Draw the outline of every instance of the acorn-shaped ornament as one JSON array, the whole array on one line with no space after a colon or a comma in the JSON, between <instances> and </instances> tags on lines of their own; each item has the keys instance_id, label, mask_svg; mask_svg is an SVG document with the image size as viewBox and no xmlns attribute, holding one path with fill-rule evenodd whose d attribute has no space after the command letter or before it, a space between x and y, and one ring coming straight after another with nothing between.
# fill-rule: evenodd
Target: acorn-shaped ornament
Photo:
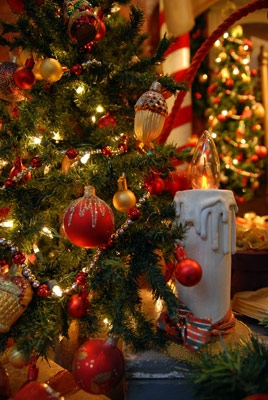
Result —
<instances>
[{"instance_id":1,"label":"acorn-shaped ornament","mask_svg":"<svg viewBox=\"0 0 268 400\"><path fill-rule=\"evenodd\" d=\"M3 333L8 332L11 326L22 314L26 309L32 298L32 290L30 282L21 274L20 268L17 268L14 273L12 270L8 274L0 275L0 332Z\"/></svg>"},{"instance_id":2,"label":"acorn-shaped ornament","mask_svg":"<svg viewBox=\"0 0 268 400\"><path fill-rule=\"evenodd\" d=\"M149 91L145 92L138 100L134 106L135 114L134 126L135 136L137 140L145 144L152 142L157 139L160 135L166 118L168 114L168 109L166 101L164 97L161 93L162 85L156 81L152 83Z\"/></svg>"}]
</instances>

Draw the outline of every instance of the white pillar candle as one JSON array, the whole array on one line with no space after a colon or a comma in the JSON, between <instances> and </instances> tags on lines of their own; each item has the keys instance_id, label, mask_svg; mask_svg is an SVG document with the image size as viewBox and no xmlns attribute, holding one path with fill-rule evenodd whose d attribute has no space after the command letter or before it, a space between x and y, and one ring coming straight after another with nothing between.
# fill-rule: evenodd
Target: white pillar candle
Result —
<instances>
[{"instance_id":1,"label":"white pillar candle","mask_svg":"<svg viewBox=\"0 0 268 400\"><path fill-rule=\"evenodd\" d=\"M237 211L237 206L232 191L227 190L207 189L201 189L177 192L174 199L176 206L176 211L180 221L186 223L188 227L185 240L182 244L185 250L187 257L193 259L199 263L202 268L202 277L199 283L192 287L185 287L176 280L176 288L178 292L179 299L186 305L195 316L203 318L210 317L213 323L217 322L225 316L230 308L231 298L231 255L236 251L236 233L235 214Z\"/></svg>"}]
</instances>

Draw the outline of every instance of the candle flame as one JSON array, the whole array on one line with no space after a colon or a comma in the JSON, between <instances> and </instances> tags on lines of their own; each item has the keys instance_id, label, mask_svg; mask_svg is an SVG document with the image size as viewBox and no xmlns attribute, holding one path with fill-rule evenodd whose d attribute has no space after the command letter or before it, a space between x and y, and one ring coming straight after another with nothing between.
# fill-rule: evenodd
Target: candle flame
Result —
<instances>
[{"instance_id":1,"label":"candle flame","mask_svg":"<svg viewBox=\"0 0 268 400\"><path fill-rule=\"evenodd\" d=\"M202 179L201 186L202 189L207 189L208 187L208 181L206 176L204 175L202 175Z\"/></svg>"}]
</instances>

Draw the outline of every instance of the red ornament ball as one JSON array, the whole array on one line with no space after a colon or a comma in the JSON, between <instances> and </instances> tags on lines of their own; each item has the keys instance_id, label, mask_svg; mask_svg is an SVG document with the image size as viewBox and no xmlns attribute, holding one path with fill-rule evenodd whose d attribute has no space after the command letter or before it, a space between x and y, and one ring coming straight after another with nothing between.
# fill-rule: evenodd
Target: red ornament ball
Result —
<instances>
[{"instance_id":1,"label":"red ornament ball","mask_svg":"<svg viewBox=\"0 0 268 400\"><path fill-rule=\"evenodd\" d=\"M25 262L26 258L25 254L24 253L20 251L16 251L13 256L12 259L13 263L17 265L23 264Z\"/></svg>"},{"instance_id":2,"label":"red ornament ball","mask_svg":"<svg viewBox=\"0 0 268 400\"><path fill-rule=\"evenodd\" d=\"M260 394L254 394L246 397L242 400L268 400L268 394L262 393L258 393Z\"/></svg>"},{"instance_id":3,"label":"red ornament ball","mask_svg":"<svg viewBox=\"0 0 268 400\"><path fill-rule=\"evenodd\" d=\"M102 128L110 126L116 126L117 124L114 116L112 112L108 112L108 113L101 117L98 122L98 128Z\"/></svg>"},{"instance_id":4,"label":"red ornament ball","mask_svg":"<svg viewBox=\"0 0 268 400\"><path fill-rule=\"evenodd\" d=\"M151 173L149 177L147 178L145 182L145 186L152 196L153 195L160 195L163 191L165 187L165 183L163 179L156 173Z\"/></svg>"},{"instance_id":5,"label":"red ornament ball","mask_svg":"<svg viewBox=\"0 0 268 400\"><path fill-rule=\"evenodd\" d=\"M90 304L88 299L86 295L82 294L74 294L68 299L67 306L67 311L70 316L75 319L81 318L82 317L86 315L89 309Z\"/></svg>"},{"instance_id":6,"label":"red ornament ball","mask_svg":"<svg viewBox=\"0 0 268 400\"><path fill-rule=\"evenodd\" d=\"M33 168L38 168L42 166L42 159L41 161L40 157L36 156L32 158L31 163L30 163Z\"/></svg>"},{"instance_id":7,"label":"red ornament ball","mask_svg":"<svg viewBox=\"0 0 268 400\"><path fill-rule=\"evenodd\" d=\"M123 376L124 370L124 359L122 353L116 345L115 341L111 337L107 340L95 338L88 341L82 345L74 355L73 368L73 375L78 385L87 392L93 394L107 394L119 383Z\"/></svg>"},{"instance_id":8,"label":"red ornament ball","mask_svg":"<svg viewBox=\"0 0 268 400\"><path fill-rule=\"evenodd\" d=\"M14 74L14 81L17 86L22 89L30 89L35 84L36 80L35 76L31 68L30 68L26 66L22 66L17 69Z\"/></svg>"},{"instance_id":9,"label":"red ornament ball","mask_svg":"<svg viewBox=\"0 0 268 400\"><path fill-rule=\"evenodd\" d=\"M69 240L74 244L80 247L89 248L95 248L107 242L114 230L115 223L114 222L114 216L112 210L105 202L95 195L95 188L91 186L86 187L84 196L77 199L69 205L64 214L63 225L65 233Z\"/></svg>"},{"instance_id":10,"label":"red ornament ball","mask_svg":"<svg viewBox=\"0 0 268 400\"><path fill-rule=\"evenodd\" d=\"M17 156L13 167L10 172L10 179L14 179L15 178L20 179L21 177L22 181L27 181L31 179L31 173L29 172L23 173L23 171L28 170L26 169L28 168L23 165L21 157Z\"/></svg>"},{"instance_id":11,"label":"red ornament ball","mask_svg":"<svg viewBox=\"0 0 268 400\"><path fill-rule=\"evenodd\" d=\"M165 190L171 194L174 197L177 191L188 190L191 186L190 181L185 172L180 170L178 170L170 172L169 176L164 180L165 182Z\"/></svg>"},{"instance_id":12,"label":"red ornament ball","mask_svg":"<svg viewBox=\"0 0 268 400\"><path fill-rule=\"evenodd\" d=\"M51 295L51 290L47 284L43 284L39 286L37 293L39 297L46 298Z\"/></svg>"},{"instance_id":13,"label":"red ornament ball","mask_svg":"<svg viewBox=\"0 0 268 400\"><path fill-rule=\"evenodd\" d=\"M131 221L135 221L139 219L141 216L141 212L138 208L134 207L133 208L129 210L128 216Z\"/></svg>"},{"instance_id":14,"label":"red ornament ball","mask_svg":"<svg viewBox=\"0 0 268 400\"><path fill-rule=\"evenodd\" d=\"M194 260L189 258L185 258L177 263L175 271L175 276L179 283L183 285L183 286L190 287L194 286L199 283L202 277L202 269L199 263Z\"/></svg>"},{"instance_id":15,"label":"red ornament ball","mask_svg":"<svg viewBox=\"0 0 268 400\"><path fill-rule=\"evenodd\" d=\"M28 382L22 386L22 387L13 398L13 400L26 400L24 399L32 400L36 399L41 400L59 400L63 398L51 388L48 384L39 382L34 380Z\"/></svg>"},{"instance_id":16,"label":"red ornament ball","mask_svg":"<svg viewBox=\"0 0 268 400\"><path fill-rule=\"evenodd\" d=\"M255 151L257 155L259 158L263 158L267 157L268 153L267 147L262 145L258 145L255 147Z\"/></svg>"}]
</instances>

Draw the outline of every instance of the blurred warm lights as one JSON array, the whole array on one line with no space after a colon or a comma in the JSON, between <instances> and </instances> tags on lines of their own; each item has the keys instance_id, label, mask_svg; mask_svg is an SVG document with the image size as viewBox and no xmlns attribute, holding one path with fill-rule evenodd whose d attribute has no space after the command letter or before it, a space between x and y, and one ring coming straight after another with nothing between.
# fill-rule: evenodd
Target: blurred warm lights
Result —
<instances>
[{"instance_id":1,"label":"blurred warm lights","mask_svg":"<svg viewBox=\"0 0 268 400\"><path fill-rule=\"evenodd\" d=\"M76 89L76 93L78 94L82 94L85 90L83 86L78 86Z\"/></svg>"},{"instance_id":2,"label":"blurred warm lights","mask_svg":"<svg viewBox=\"0 0 268 400\"><path fill-rule=\"evenodd\" d=\"M84 164L86 164L90 157L90 153L86 153L80 158L80 162Z\"/></svg>"},{"instance_id":3,"label":"blurred warm lights","mask_svg":"<svg viewBox=\"0 0 268 400\"><path fill-rule=\"evenodd\" d=\"M240 74L239 73L239 70L236 66L233 70L233 74L236 75Z\"/></svg>"},{"instance_id":4,"label":"blurred warm lights","mask_svg":"<svg viewBox=\"0 0 268 400\"><path fill-rule=\"evenodd\" d=\"M99 104L96 108L96 112L99 113L103 113L104 112L104 108L100 105Z\"/></svg>"},{"instance_id":5,"label":"blurred warm lights","mask_svg":"<svg viewBox=\"0 0 268 400\"><path fill-rule=\"evenodd\" d=\"M1 227L8 228L12 228L14 224L14 221L12 220L5 220L7 221L2 221L0 224Z\"/></svg>"},{"instance_id":6,"label":"blurred warm lights","mask_svg":"<svg viewBox=\"0 0 268 400\"><path fill-rule=\"evenodd\" d=\"M42 233L51 238L52 240L53 236L52 233L50 229L46 227L43 227L42 229Z\"/></svg>"}]
</instances>

